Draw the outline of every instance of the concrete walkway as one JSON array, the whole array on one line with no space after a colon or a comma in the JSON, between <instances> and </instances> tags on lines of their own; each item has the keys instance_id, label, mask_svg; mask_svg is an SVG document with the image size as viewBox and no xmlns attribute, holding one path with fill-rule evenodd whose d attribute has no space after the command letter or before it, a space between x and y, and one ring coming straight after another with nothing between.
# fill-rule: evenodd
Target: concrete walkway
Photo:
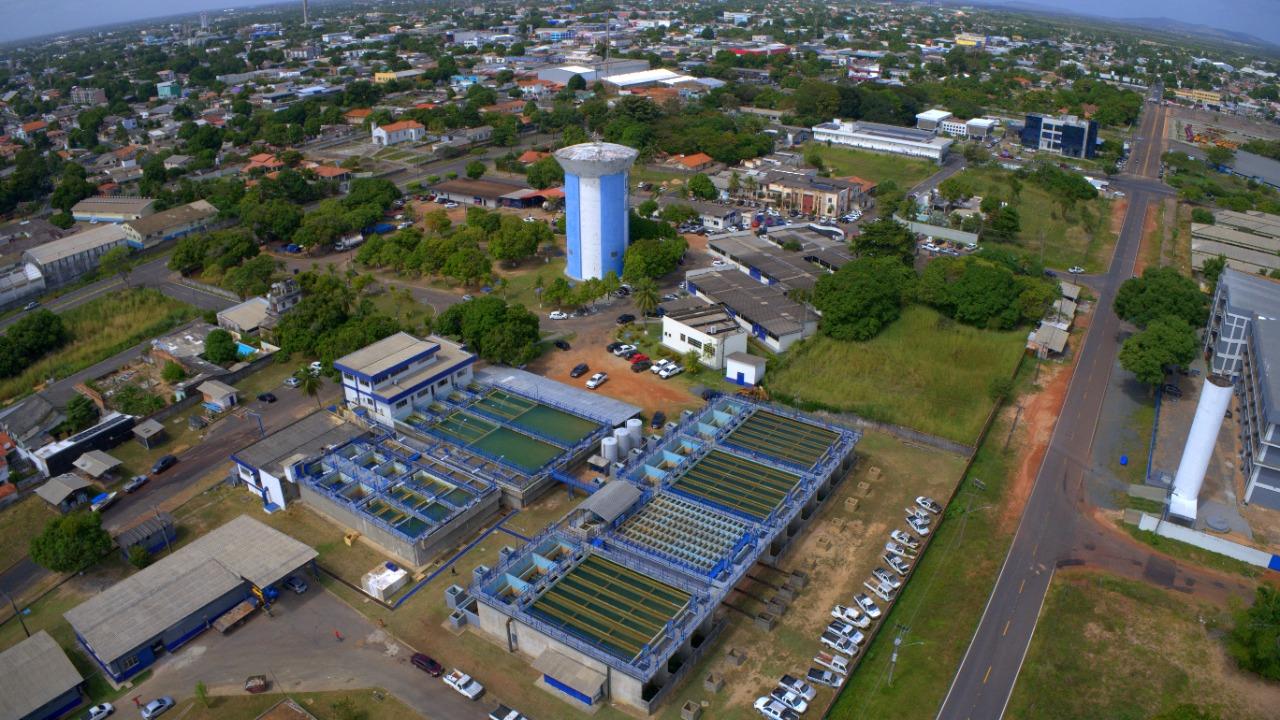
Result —
<instances>
[{"instance_id":1,"label":"concrete walkway","mask_svg":"<svg viewBox=\"0 0 1280 720\"><path fill-rule=\"evenodd\" d=\"M203 680L212 695L242 694L245 677L264 673L272 682L272 692L300 692L384 688L429 720L481 720L498 702L486 696L470 702L444 684L408 663L413 651L313 582L310 590L301 596L290 593L280 597L270 617L259 613L225 637L209 630L155 665L152 676L115 704L126 709L135 695L145 702L165 694L180 700L194 696L195 683ZM345 637L340 643L334 637L335 628Z\"/></svg>"}]
</instances>

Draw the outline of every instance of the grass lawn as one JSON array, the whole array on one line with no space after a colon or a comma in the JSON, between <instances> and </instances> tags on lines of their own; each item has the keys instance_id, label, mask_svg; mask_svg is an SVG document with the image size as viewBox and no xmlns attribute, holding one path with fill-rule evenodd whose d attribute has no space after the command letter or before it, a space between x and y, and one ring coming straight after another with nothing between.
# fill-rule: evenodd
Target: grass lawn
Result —
<instances>
[{"instance_id":1,"label":"grass lawn","mask_svg":"<svg viewBox=\"0 0 1280 720\"><path fill-rule=\"evenodd\" d=\"M886 154L814 143L806 146L806 150L811 147L817 148L828 170L837 178L853 175L879 183L890 181L896 183L901 190L906 191L938 170L939 166L927 160L907 158L899 155Z\"/></svg>"},{"instance_id":2,"label":"grass lawn","mask_svg":"<svg viewBox=\"0 0 1280 720\"><path fill-rule=\"evenodd\" d=\"M361 690L302 693L291 693L286 696L319 720L349 720L356 717L365 720L396 720L422 717L391 694L380 690L367 689ZM279 694L210 696L208 708L194 698L178 703L172 714L186 720L254 720L287 697Z\"/></svg>"},{"instance_id":3,"label":"grass lawn","mask_svg":"<svg viewBox=\"0 0 1280 720\"><path fill-rule=\"evenodd\" d=\"M693 175L675 171L658 169L643 165L636 165L630 170L629 177L633 190L640 182L648 182L658 186L665 183L670 186L683 185L684 181ZM652 192L652 190L643 192Z\"/></svg>"},{"instance_id":4,"label":"grass lawn","mask_svg":"<svg viewBox=\"0 0 1280 720\"><path fill-rule=\"evenodd\" d=\"M550 308L539 308L538 295L535 291L538 277L542 279L542 286L546 287L558 277L563 277L566 261L564 257L554 257L545 262L540 260L528 262L509 272L495 265L498 276L506 279L508 284L504 289L496 292L509 303L519 303L537 314L544 310L549 312Z\"/></svg>"},{"instance_id":5,"label":"grass lawn","mask_svg":"<svg viewBox=\"0 0 1280 720\"><path fill-rule=\"evenodd\" d=\"M771 368L765 386L776 396L793 398L797 403L859 414L867 418L898 424L965 443L973 443L992 406L988 391L991 379L1008 377L1024 351L1025 331L993 332L951 322L935 311L922 306L908 306L900 319L877 337L865 343L835 341L821 336L805 341L799 349L791 348L778 368Z\"/></svg>"},{"instance_id":6,"label":"grass lawn","mask_svg":"<svg viewBox=\"0 0 1280 720\"><path fill-rule=\"evenodd\" d=\"M194 307L170 298L148 287L110 292L63 313L62 317L73 339L64 347L29 365L23 373L0 381L0 402L6 402L30 392L36 385L50 378L60 379L73 374L145 340L156 336L198 315Z\"/></svg>"},{"instance_id":7,"label":"grass lawn","mask_svg":"<svg viewBox=\"0 0 1280 720\"><path fill-rule=\"evenodd\" d=\"M1009 427L1007 414L994 424L959 492L946 511L946 521L940 525L927 552L883 623L885 628L865 650L862 659L828 716L833 720L892 718L900 720L932 720L976 627L996 576L1007 552L1016 524L1000 522L1017 448L1001 449ZM896 626L910 627L903 637L891 685L888 680ZM980 479L986 489L979 489L972 479Z\"/></svg>"},{"instance_id":8,"label":"grass lawn","mask_svg":"<svg viewBox=\"0 0 1280 720\"><path fill-rule=\"evenodd\" d=\"M1155 418L1154 404L1143 401L1131 411L1125 428L1132 431L1138 444L1137 450L1131 454L1127 465L1121 466L1118 455L1110 460L1111 472L1118 478L1130 484L1143 484L1145 480L1147 461L1150 450L1151 436Z\"/></svg>"},{"instance_id":9,"label":"grass lawn","mask_svg":"<svg viewBox=\"0 0 1280 720\"><path fill-rule=\"evenodd\" d=\"M48 522L57 516L55 511L39 496L33 494L0 511L0 569L6 568L28 554L29 540L39 534ZM0 611L0 614L7 615L7 611Z\"/></svg>"},{"instance_id":10,"label":"grass lawn","mask_svg":"<svg viewBox=\"0 0 1280 720\"><path fill-rule=\"evenodd\" d=\"M1005 247L1043 257L1045 266L1064 269L1077 265L1083 266L1088 273L1105 271L1117 238L1109 230L1110 216L1109 201L1100 198L1087 203L1078 203L1070 210L1064 211L1050 192L1029 181L1023 181L1016 202L1022 228L1015 243L997 243L983 239L983 245ZM1014 198L1010 183L1014 174L998 167L969 168L958 175L970 179L982 197L994 193L1007 200Z\"/></svg>"},{"instance_id":11,"label":"grass lawn","mask_svg":"<svg viewBox=\"0 0 1280 720\"><path fill-rule=\"evenodd\" d=\"M1251 578L1260 577L1265 570L1254 565L1186 543L1158 535L1154 532L1142 530L1126 523L1120 523L1121 528L1136 540L1152 547L1163 553L1175 558L1206 567Z\"/></svg>"},{"instance_id":12,"label":"grass lawn","mask_svg":"<svg viewBox=\"0 0 1280 720\"><path fill-rule=\"evenodd\" d=\"M1227 619L1218 608L1197 605L1162 589L1100 573L1071 571L1057 574L1048 596L1005 717L1014 719L1058 720L1104 718L1116 720L1146 720L1184 705L1194 705L1212 717L1239 719L1275 717L1280 689L1236 671L1222 649L1219 629Z\"/></svg>"}]
</instances>

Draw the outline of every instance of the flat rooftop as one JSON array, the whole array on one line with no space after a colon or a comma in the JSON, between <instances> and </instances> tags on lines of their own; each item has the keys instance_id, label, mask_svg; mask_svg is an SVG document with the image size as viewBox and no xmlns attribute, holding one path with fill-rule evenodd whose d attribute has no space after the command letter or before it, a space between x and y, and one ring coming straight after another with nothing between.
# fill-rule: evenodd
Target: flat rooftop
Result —
<instances>
[{"instance_id":1,"label":"flat rooftop","mask_svg":"<svg viewBox=\"0 0 1280 720\"><path fill-rule=\"evenodd\" d=\"M102 661L110 662L136 648L246 581L262 588L275 583L318 556L314 549L246 515L241 515L171 554L101 592L63 614L75 631Z\"/></svg>"},{"instance_id":2,"label":"flat rooftop","mask_svg":"<svg viewBox=\"0 0 1280 720\"><path fill-rule=\"evenodd\" d=\"M744 331L723 307L705 301L699 298L691 297L661 304L665 312L664 317L680 323L712 337L736 334Z\"/></svg>"},{"instance_id":3,"label":"flat rooftop","mask_svg":"<svg viewBox=\"0 0 1280 720\"><path fill-rule=\"evenodd\" d=\"M45 265L92 250L105 245L124 242L127 237L123 228L116 224L103 224L26 250L26 255L35 263Z\"/></svg>"},{"instance_id":4,"label":"flat rooftop","mask_svg":"<svg viewBox=\"0 0 1280 720\"><path fill-rule=\"evenodd\" d=\"M398 332L394 334L340 358L334 361L334 365L371 377L376 376L397 366L408 362L426 353L434 351L441 345L438 338L419 339L405 332Z\"/></svg>"},{"instance_id":5,"label":"flat rooftop","mask_svg":"<svg viewBox=\"0 0 1280 720\"><path fill-rule=\"evenodd\" d=\"M1233 228L1268 237L1272 239L1280 238L1280 216L1256 211L1244 212L1225 210L1219 210L1214 215L1216 226Z\"/></svg>"},{"instance_id":6,"label":"flat rooftop","mask_svg":"<svg viewBox=\"0 0 1280 720\"><path fill-rule=\"evenodd\" d=\"M736 314L762 327L776 337L802 332L810 313L803 305L787 297L785 291L778 286L762 284L737 269L686 275L686 282L695 285L697 291L726 306Z\"/></svg>"},{"instance_id":7,"label":"flat rooftop","mask_svg":"<svg viewBox=\"0 0 1280 720\"><path fill-rule=\"evenodd\" d=\"M140 235L145 237L177 227L215 216L218 212L217 208L205 200L199 200L124 223Z\"/></svg>"},{"instance_id":8,"label":"flat rooftop","mask_svg":"<svg viewBox=\"0 0 1280 720\"><path fill-rule=\"evenodd\" d=\"M0 653L0 718L23 718L59 696L83 682L83 678L62 649L46 630L40 631Z\"/></svg>"},{"instance_id":9,"label":"flat rooftop","mask_svg":"<svg viewBox=\"0 0 1280 720\"><path fill-rule=\"evenodd\" d=\"M280 477L284 475L284 466L298 460L314 458L327 448L341 445L364 434L363 429L323 410L319 410L231 455L233 460Z\"/></svg>"}]
</instances>

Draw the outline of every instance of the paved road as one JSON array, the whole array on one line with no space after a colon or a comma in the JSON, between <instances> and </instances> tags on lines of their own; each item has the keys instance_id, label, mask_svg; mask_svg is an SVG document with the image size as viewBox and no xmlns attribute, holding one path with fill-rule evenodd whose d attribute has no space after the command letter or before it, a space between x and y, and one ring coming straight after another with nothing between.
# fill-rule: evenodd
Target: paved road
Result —
<instances>
[{"instance_id":1,"label":"paved road","mask_svg":"<svg viewBox=\"0 0 1280 720\"><path fill-rule=\"evenodd\" d=\"M1055 569L1061 565L1094 563L1168 586L1192 587L1221 581L1193 568L1185 568L1118 537L1092 520L1083 490L1094 435L1108 381L1119 346L1120 322L1111 308L1118 285L1131 276L1141 241L1142 228L1149 202L1165 189L1154 181L1160 165L1162 131L1165 114L1161 106L1147 104L1133 158L1137 177L1121 176L1112 183L1129 194L1130 201L1109 273L1091 279L1099 298L1090 329L1082 346L1068 393L1014 540L978 627L937 717L941 720L984 720L1002 717L1024 659Z\"/></svg>"},{"instance_id":2,"label":"paved road","mask_svg":"<svg viewBox=\"0 0 1280 720\"><path fill-rule=\"evenodd\" d=\"M498 701L485 695L477 703L468 700L407 662L414 651L314 584L305 595L284 594L269 616L258 614L225 637L210 630L156 664L153 675L115 705L131 716L130 699L136 695L145 702L165 694L180 699L192 697L196 681L204 682L212 695L243 694L243 682L248 675L265 674L273 683L272 691L298 692L384 688L426 718L481 719ZM335 628L345 637L340 643L333 635Z\"/></svg>"}]
</instances>

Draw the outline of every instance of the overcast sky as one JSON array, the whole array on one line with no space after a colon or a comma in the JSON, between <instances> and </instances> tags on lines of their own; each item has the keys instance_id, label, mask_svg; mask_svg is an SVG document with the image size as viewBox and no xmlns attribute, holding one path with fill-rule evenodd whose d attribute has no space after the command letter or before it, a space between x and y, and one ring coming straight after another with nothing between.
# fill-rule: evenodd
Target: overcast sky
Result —
<instances>
[{"instance_id":1,"label":"overcast sky","mask_svg":"<svg viewBox=\"0 0 1280 720\"><path fill-rule=\"evenodd\" d=\"M191 12L263 4L258 0L0 0L0 42L126 21ZM1076 0L1061 5L1050 0L1033 0L1047 6L1056 6L1066 10L1115 18L1164 17L1249 33L1280 45L1280 0ZM997 4L1013 0L985 0Z\"/></svg>"}]
</instances>

